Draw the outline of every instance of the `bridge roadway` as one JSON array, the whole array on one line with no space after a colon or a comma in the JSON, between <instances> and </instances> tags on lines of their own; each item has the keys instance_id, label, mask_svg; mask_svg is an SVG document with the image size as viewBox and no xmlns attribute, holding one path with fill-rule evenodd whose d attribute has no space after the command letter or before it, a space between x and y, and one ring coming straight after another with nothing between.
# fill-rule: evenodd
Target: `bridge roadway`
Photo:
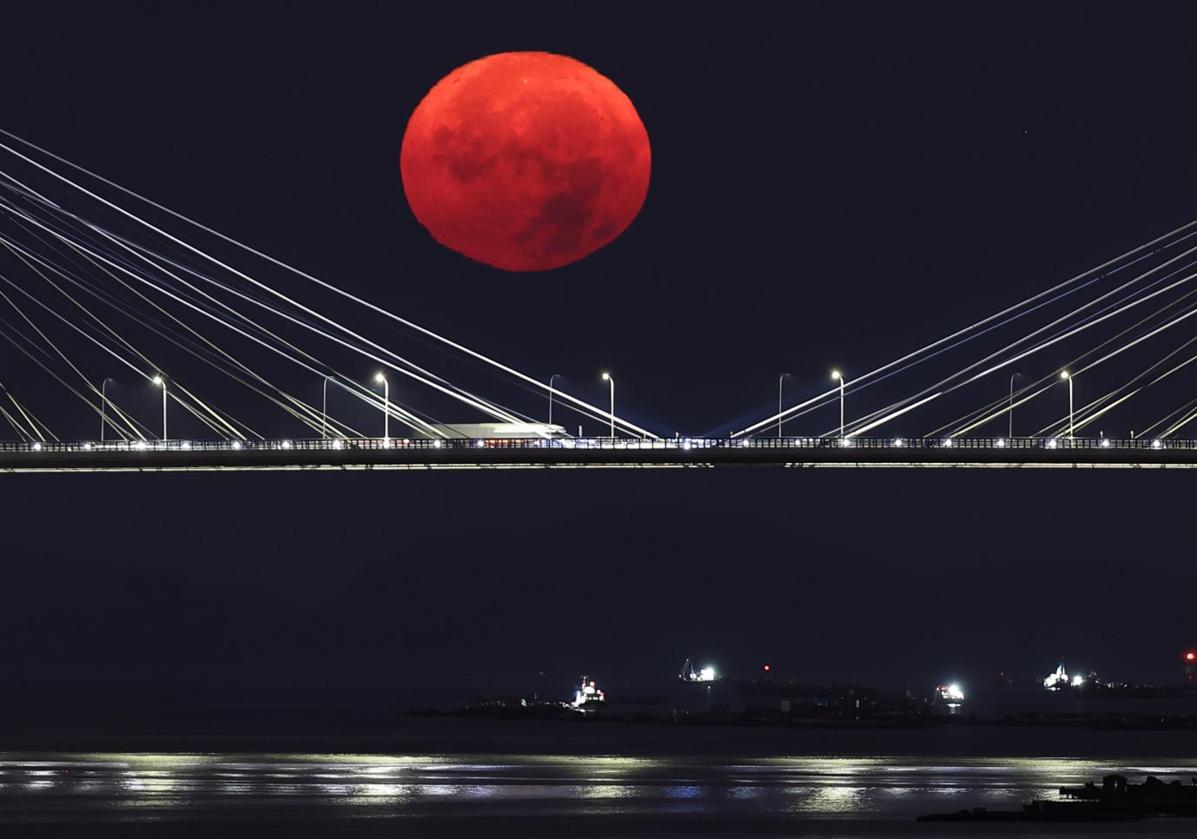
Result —
<instances>
[{"instance_id":1,"label":"bridge roadway","mask_svg":"<svg viewBox=\"0 0 1197 839\"><path fill-rule=\"evenodd\" d=\"M916 439L759 437L750 439L692 438L652 440L598 438L522 439L329 439L232 442L196 441L0 443L0 471L11 473L64 472L248 471L327 470L557 468L707 468L728 466L854 468L1197 468L1197 440L993 438Z\"/></svg>"}]
</instances>

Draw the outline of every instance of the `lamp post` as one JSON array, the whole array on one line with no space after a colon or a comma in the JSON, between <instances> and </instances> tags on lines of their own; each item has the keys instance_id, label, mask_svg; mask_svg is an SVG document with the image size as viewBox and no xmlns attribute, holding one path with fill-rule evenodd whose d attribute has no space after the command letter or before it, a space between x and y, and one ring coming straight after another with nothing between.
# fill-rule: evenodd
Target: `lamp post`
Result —
<instances>
[{"instance_id":1,"label":"lamp post","mask_svg":"<svg viewBox=\"0 0 1197 839\"><path fill-rule=\"evenodd\" d=\"M843 439L845 430L845 414L844 410L845 394L845 381L842 373L838 370L833 370L831 374L831 378L839 382L840 404L840 438Z\"/></svg>"},{"instance_id":2,"label":"lamp post","mask_svg":"<svg viewBox=\"0 0 1197 839\"><path fill-rule=\"evenodd\" d=\"M323 379L322 388L322 401L321 424L321 437L326 439L327 435L327 385L331 376L325 375Z\"/></svg>"},{"instance_id":3,"label":"lamp post","mask_svg":"<svg viewBox=\"0 0 1197 839\"><path fill-rule=\"evenodd\" d=\"M106 394L106 386L108 382L113 381L112 377L107 377L102 380L100 389L101 399L101 417L100 442L105 442L105 431L107 422L106 417L106 407L107 403Z\"/></svg>"},{"instance_id":4,"label":"lamp post","mask_svg":"<svg viewBox=\"0 0 1197 839\"><path fill-rule=\"evenodd\" d=\"M605 381L609 383L610 409L610 418L609 435L613 440L615 436L615 423L614 425L615 413L614 409L615 403L615 382L613 377L607 372L603 372L601 378Z\"/></svg>"},{"instance_id":5,"label":"lamp post","mask_svg":"<svg viewBox=\"0 0 1197 839\"><path fill-rule=\"evenodd\" d=\"M1013 413L1013 386L1015 378L1020 377L1021 373L1015 372L1010 376L1009 385L1008 421L1008 438L1013 438L1013 427L1012 423Z\"/></svg>"},{"instance_id":6,"label":"lamp post","mask_svg":"<svg viewBox=\"0 0 1197 839\"><path fill-rule=\"evenodd\" d=\"M548 392L548 425L552 427L552 416L554 396L554 388L553 384L556 379L560 377L560 373L553 373L549 379Z\"/></svg>"},{"instance_id":7,"label":"lamp post","mask_svg":"<svg viewBox=\"0 0 1197 839\"><path fill-rule=\"evenodd\" d=\"M383 385L384 393L384 439L389 441L389 383L383 372L380 371L375 374L374 381Z\"/></svg>"},{"instance_id":8,"label":"lamp post","mask_svg":"<svg viewBox=\"0 0 1197 839\"><path fill-rule=\"evenodd\" d=\"M160 374L156 374L153 378L153 383L161 388L162 392L162 440L167 441L167 384L165 378Z\"/></svg>"},{"instance_id":9,"label":"lamp post","mask_svg":"<svg viewBox=\"0 0 1197 839\"><path fill-rule=\"evenodd\" d=\"M777 435L779 439L782 437L782 420L781 416L783 403L782 396L782 388L784 379L791 374L787 373L780 373L778 380L778 412Z\"/></svg>"},{"instance_id":10,"label":"lamp post","mask_svg":"<svg viewBox=\"0 0 1197 839\"><path fill-rule=\"evenodd\" d=\"M1070 440L1074 439L1074 410L1073 387L1073 376L1066 370L1061 372L1060 377L1068 383L1069 403L1069 414L1068 435Z\"/></svg>"}]
</instances>

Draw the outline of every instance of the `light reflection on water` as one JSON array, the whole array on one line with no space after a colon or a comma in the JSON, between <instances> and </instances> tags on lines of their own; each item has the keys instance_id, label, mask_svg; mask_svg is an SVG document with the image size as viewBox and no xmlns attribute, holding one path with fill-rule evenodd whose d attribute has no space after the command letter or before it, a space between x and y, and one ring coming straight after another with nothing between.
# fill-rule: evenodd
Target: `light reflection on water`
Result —
<instances>
[{"instance_id":1,"label":"light reflection on water","mask_svg":"<svg viewBox=\"0 0 1197 839\"><path fill-rule=\"evenodd\" d=\"M975 805L1011 809L1034 797L1052 797L1060 786L1094 780L1113 770L1133 776L1178 773L1186 781L1197 769L1197 761L1125 763L1067 759L771 758L735 762L685 758L551 757L484 758L324 755L86 755L25 756L0 753L0 812L24 814L26 818L57 818L60 813L118 818L121 811L167 817L193 811L277 811L300 805L348 815L505 815L511 813L561 815L705 814L730 816L908 820L921 813L949 811Z\"/></svg>"}]
</instances>

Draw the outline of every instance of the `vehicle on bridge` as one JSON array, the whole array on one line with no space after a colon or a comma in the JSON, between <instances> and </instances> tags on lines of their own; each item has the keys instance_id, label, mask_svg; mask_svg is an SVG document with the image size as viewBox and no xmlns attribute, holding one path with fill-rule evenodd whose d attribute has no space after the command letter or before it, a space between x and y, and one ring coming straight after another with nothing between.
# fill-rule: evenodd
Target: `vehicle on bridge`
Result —
<instances>
[{"instance_id":1,"label":"vehicle on bridge","mask_svg":"<svg viewBox=\"0 0 1197 839\"><path fill-rule=\"evenodd\" d=\"M554 424L538 423L469 423L435 424L430 427L451 439L480 439L484 440L503 439L544 439L568 436L563 426Z\"/></svg>"}]
</instances>

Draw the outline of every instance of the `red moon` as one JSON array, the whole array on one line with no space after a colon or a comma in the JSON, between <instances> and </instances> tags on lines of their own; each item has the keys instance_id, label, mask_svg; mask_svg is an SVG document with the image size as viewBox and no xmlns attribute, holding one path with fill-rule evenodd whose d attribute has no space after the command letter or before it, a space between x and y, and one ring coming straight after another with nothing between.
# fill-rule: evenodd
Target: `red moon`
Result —
<instances>
[{"instance_id":1,"label":"red moon","mask_svg":"<svg viewBox=\"0 0 1197 839\"><path fill-rule=\"evenodd\" d=\"M399 157L405 194L414 215L438 242L474 260L508 271L541 271L573 263L616 239L632 223L646 198L650 172L650 146L646 130L629 98L611 81L588 66L569 57L541 52L510 52L487 56L459 67L440 80L417 106L407 125Z\"/></svg>"}]
</instances>

